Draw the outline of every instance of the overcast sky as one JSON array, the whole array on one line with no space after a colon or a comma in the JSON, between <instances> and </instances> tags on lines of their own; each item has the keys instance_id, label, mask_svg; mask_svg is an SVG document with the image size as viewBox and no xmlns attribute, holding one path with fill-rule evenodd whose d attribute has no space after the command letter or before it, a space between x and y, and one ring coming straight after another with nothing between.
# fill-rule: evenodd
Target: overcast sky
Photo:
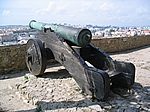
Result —
<instances>
[{"instance_id":1,"label":"overcast sky","mask_svg":"<svg viewBox=\"0 0 150 112\"><path fill-rule=\"evenodd\" d=\"M0 0L0 25L17 25L19 24L24 25L28 25L29 21L33 19L37 20L37 21L49 23L65 23L75 25L84 25L89 24L103 26L111 25L116 26L150 26L150 0Z\"/></svg>"}]
</instances>

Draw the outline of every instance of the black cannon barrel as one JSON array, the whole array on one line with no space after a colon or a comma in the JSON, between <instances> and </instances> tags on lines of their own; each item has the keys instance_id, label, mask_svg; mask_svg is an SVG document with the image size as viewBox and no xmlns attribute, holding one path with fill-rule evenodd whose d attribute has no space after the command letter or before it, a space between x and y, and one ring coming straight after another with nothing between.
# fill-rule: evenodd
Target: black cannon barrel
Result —
<instances>
[{"instance_id":1,"label":"black cannon barrel","mask_svg":"<svg viewBox=\"0 0 150 112\"><path fill-rule=\"evenodd\" d=\"M70 41L75 44L81 47L87 46L91 41L92 35L90 30L89 29L77 28L72 27L68 26L66 26L55 24L50 24L39 22L34 21L36 20L31 20L29 24L29 27L33 29L42 30L45 28L49 28L59 35L65 39Z\"/></svg>"}]
</instances>

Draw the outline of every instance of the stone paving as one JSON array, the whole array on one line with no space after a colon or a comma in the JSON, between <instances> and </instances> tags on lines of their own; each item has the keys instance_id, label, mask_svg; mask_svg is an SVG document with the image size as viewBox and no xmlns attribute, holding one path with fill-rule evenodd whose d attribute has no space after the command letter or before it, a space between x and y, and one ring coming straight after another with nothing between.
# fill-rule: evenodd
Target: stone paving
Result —
<instances>
[{"instance_id":1,"label":"stone paving","mask_svg":"<svg viewBox=\"0 0 150 112\"><path fill-rule=\"evenodd\" d=\"M128 90L123 88L115 88L111 89L108 99L105 101L98 101L95 99L91 98L91 96L84 95L79 87L75 81L65 69L64 67L59 64L55 64L55 65L49 67L44 75L37 77L34 76L29 73L25 73L23 78L22 76L22 81L16 82L15 86L11 88L16 89L16 94L26 102L37 106L38 111L47 112L100 112L150 112L150 86L143 86L140 84L136 82L135 83L132 87L132 88ZM30 111L32 110L27 110Z\"/></svg>"},{"instance_id":2,"label":"stone paving","mask_svg":"<svg viewBox=\"0 0 150 112\"><path fill-rule=\"evenodd\" d=\"M0 111L4 111L4 110L12 112L40 112L150 112L150 57L149 59L150 53L150 46L145 46L145 47L134 50L112 54L110 56L114 59L128 62L132 62L136 68L136 76L134 85L130 89L120 88L111 88L111 90L108 99L105 101L98 101L90 96L84 95L79 87L75 81L65 69L64 67L59 64L51 65L47 68L45 74L41 75L43 76L36 77L32 75L27 71L23 71L19 73L15 74L0 75Z\"/></svg>"}]
</instances>

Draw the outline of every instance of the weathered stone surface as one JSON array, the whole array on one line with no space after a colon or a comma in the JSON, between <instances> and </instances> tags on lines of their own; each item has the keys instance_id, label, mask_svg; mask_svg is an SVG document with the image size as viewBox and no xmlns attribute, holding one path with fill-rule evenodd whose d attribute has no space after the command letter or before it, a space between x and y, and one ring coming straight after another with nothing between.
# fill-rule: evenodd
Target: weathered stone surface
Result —
<instances>
[{"instance_id":1,"label":"weathered stone surface","mask_svg":"<svg viewBox=\"0 0 150 112\"><path fill-rule=\"evenodd\" d=\"M135 36L131 37L125 37L119 38L121 37L117 38L108 38L94 39L93 38L92 43L96 46L100 48L106 52L114 52L123 51L139 47L146 45L150 45L150 36Z\"/></svg>"},{"instance_id":2,"label":"weathered stone surface","mask_svg":"<svg viewBox=\"0 0 150 112\"><path fill-rule=\"evenodd\" d=\"M24 59L25 53L25 45L14 45L10 46L1 46L0 49L0 63L1 61L0 66L0 68L2 68L0 71L1 75L2 73L4 74L12 72L10 71L15 71L16 69L18 70L22 70L26 68L25 61L25 57Z\"/></svg>"},{"instance_id":3,"label":"weathered stone surface","mask_svg":"<svg viewBox=\"0 0 150 112\"><path fill-rule=\"evenodd\" d=\"M112 89L108 98L106 101L99 101L91 99L89 96L85 96L83 95L81 90L75 81L65 69L64 67L59 65L60 64L56 64L47 69L45 74L39 77L34 76L29 73L23 74L26 76L22 78L22 82L20 82L16 83L16 91L19 91L20 96L26 103L30 103L31 104L36 105L44 112L44 111L49 112L69 112L67 111L74 112L105 112L134 112L143 111L147 112L149 111L150 103L149 91L149 87L144 87L140 84L139 83L135 83L130 90L125 89L121 88L116 88ZM124 97L125 94L129 94L128 95ZM55 74L55 71L57 71L57 74Z\"/></svg>"}]
</instances>

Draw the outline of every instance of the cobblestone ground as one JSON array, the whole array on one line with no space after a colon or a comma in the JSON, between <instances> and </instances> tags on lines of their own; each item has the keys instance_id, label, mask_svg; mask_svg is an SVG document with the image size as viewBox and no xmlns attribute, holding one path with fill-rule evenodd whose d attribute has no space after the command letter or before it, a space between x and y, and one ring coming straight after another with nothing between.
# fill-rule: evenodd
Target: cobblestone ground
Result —
<instances>
[{"instance_id":1,"label":"cobblestone ground","mask_svg":"<svg viewBox=\"0 0 150 112\"><path fill-rule=\"evenodd\" d=\"M150 47L146 47L145 49L137 49L139 50L133 52L131 51L115 54L111 54L112 58L117 60L128 61L134 63L136 67L136 76L135 83L130 90L129 90L122 88L115 88L111 89L108 99L105 101L98 101L95 99L93 99L89 96L84 95L79 87L75 81L65 69L64 67L59 64L52 65L47 68L45 74L41 76L37 77L34 76L29 73L24 73L20 80L15 82L15 86L11 86L12 90L15 90L16 94L25 102L29 104L36 105L36 109L32 110L28 109L21 110L24 111L34 111L41 112L39 111L46 112L150 112L150 58L149 60L150 52Z\"/></svg>"},{"instance_id":2,"label":"cobblestone ground","mask_svg":"<svg viewBox=\"0 0 150 112\"><path fill-rule=\"evenodd\" d=\"M22 81L16 84L16 88L18 91L18 95L20 95L24 98L25 102L30 103L34 105L37 105L40 110L45 111L53 111L60 112L58 111L66 112L70 111L77 112L107 112L140 112L146 112L150 111L150 86L145 86L143 87L140 83L136 82L132 87L130 90L125 89L121 88L115 88L110 92L109 97L106 101L98 101L89 97L85 95L83 95L81 90L75 81L69 74L65 69L64 67L59 65L60 64L56 64L55 66L49 68L43 76L37 77L34 76L29 73L25 74L25 75Z\"/></svg>"}]
</instances>

